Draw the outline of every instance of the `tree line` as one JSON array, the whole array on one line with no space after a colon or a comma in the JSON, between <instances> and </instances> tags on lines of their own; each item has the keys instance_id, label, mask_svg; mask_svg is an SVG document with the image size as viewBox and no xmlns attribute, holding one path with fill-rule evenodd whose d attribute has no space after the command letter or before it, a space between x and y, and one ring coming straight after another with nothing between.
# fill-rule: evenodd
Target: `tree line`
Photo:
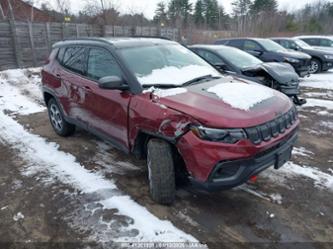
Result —
<instances>
[{"instance_id":1,"label":"tree line","mask_svg":"<svg viewBox=\"0 0 333 249\"><path fill-rule=\"evenodd\" d=\"M227 13L222 5L219 5L217 0L197 0L194 4L187 0L170 0L158 2L153 21L157 24L162 26L167 25L182 28L194 27L203 29L224 30L233 30L243 35L258 35L263 36L278 33L333 33L333 3L326 0L318 0L306 5L302 8L298 10L279 10L279 6L277 0L234 0L232 3L232 13Z\"/></svg>"},{"instance_id":2,"label":"tree line","mask_svg":"<svg viewBox=\"0 0 333 249\"><path fill-rule=\"evenodd\" d=\"M222 30L233 31L240 35L246 35L267 36L279 34L315 33L324 34L333 34L333 2L326 0L316 0L300 9L296 10L289 9L284 11L280 9L277 0L232 0L232 13L227 13L222 5L216 0L198 0L194 1L186 0L163 0L157 4L153 20L148 19L140 10L134 8L126 14L121 14L115 0L83 0L85 4L84 8L76 14L71 13L68 8L70 0L54 0L57 4L56 9L52 9L46 2L42 5L42 9L49 12L58 21L63 21L65 16L70 16L71 22L80 22L96 24L125 25L140 25L144 26L153 25L173 27L190 30L198 29L211 30Z\"/></svg>"}]
</instances>

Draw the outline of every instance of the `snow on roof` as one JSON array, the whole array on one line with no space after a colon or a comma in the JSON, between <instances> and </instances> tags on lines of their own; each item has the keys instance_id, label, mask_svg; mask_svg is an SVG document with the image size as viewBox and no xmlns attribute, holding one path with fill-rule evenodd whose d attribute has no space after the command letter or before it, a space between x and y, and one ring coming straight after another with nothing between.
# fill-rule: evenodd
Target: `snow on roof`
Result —
<instances>
[{"instance_id":1,"label":"snow on roof","mask_svg":"<svg viewBox=\"0 0 333 249\"><path fill-rule=\"evenodd\" d=\"M257 104L262 102L265 100L270 98L274 96L274 92L272 89L257 84L237 83L221 83L207 89L208 92L215 94L225 102L235 108L247 111Z\"/></svg>"},{"instance_id":2,"label":"snow on roof","mask_svg":"<svg viewBox=\"0 0 333 249\"><path fill-rule=\"evenodd\" d=\"M151 74L143 76L141 75L137 75L139 81L142 85L161 84L159 85L167 84L171 84L180 85L195 78L207 75L217 76L221 76L213 67L196 65L188 65L190 66L180 67L180 68L172 66L153 70Z\"/></svg>"}]
</instances>

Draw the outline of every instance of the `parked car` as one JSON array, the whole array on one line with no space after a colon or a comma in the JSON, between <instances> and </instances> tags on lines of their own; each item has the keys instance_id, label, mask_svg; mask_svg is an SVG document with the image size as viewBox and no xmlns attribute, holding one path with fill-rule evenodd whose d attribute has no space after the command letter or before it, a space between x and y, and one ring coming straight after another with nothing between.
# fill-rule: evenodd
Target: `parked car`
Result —
<instances>
[{"instance_id":1,"label":"parked car","mask_svg":"<svg viewBox=\"0 0 333 249\"><path fill-rule=\"evenodd\" d=\"M295 106L284 94L259 84L223 76L212 66L193 52L177 43L169 40L148 38L95 38L60 42L55 44L47 62L42 71L42 89L51 124L55 132L61 136L72 135L77 125L105 139L121 150L147 159L150 192L153 200L163 204L170 204L175 200L176 179L180 176L186 176L191 182L208 190L218 190L239 185L271 166L278 170L291 156L291 151L296 139L299 122Z\"/></svg>"},{"instance_id":2,"label":"parked car","mask_svg":"<svg viewBox=\"0 0 333 249\"><path fill-rule=\"evenodd\" d=\"M294 38L277 37L275 38L271 38L271 39L287 49L299 51L309 54L312 57L310 65L310 73L314 73L312 74L323 72L321 71L326 71L332 68L333 68L333 51L331 52L325 51L318 49L316 49L300 39Z\"/></svg>"},{"instance_id":3,"label":"parked car","mask_svg":"<svg viewBox=\"0 0 333 249\"><path fill-rule=\"evenodd\" d=\"M254 81L282 92L293 99L294 103L300 105L306 103L305 99L299 99L298 94L300 93L299 86L299 78L293 67L289 64L285 63L279 63L273 62L265 63L250 54L238 49L222 45L194 45L189 47L193 51L195 52L214 66L222 73L232 75L236 75L241 78Z\"/></svg>"},{"instance_id":4,"label":"parked car","mask_svg":"<svg viewBox=\"0 0 333 249\"><path fill-rule=\"evenodd\" d=\"M291 64L300 77L308 76L311 56L301 52L293 52L289 51L278 44L269 39L253 38L234 38L232 39L225 39L216 41L215 44L219 44L224 45L235 47L245 51L265 62L285 62Z\"/></svg>"},{"instance_id":5,"label":"parked car","mask_svg":"<svg viewBox=\"0 0 333 249\"><path fill-rule=\"evenodd\" d=\"M296 38L302 40L311 46L315 48L330 52L333 52L333 40L331 37L321 36L298 36L294 38Z\"/></svg>"}]
</instances>

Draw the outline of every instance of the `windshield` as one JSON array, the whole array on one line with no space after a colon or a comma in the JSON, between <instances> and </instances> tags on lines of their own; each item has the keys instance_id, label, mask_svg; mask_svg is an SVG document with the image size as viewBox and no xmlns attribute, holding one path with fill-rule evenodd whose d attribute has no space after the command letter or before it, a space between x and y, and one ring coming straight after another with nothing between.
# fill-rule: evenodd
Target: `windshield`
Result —
<instances>
[{"instance_id":1,"label":"windshield","mask_svg":"<svg viewBox=\"0 0 333 249\"><path fill-rule=\"evenodd\" d=\"M251 55L238 49L232 48L220 48L219 50L218 48L218 53L228 61L234 66L242 69L250 67L253 67L259 64L262 64L262 61Z\"/></svg>"},{"instance_id":2,"label":"windshield","mask_svg":"<svg viewBox=\"0 0 333 249\"><path fill-rule=\"evenodd\" d=\"M305 42L301 40L295 40L295 43L300 47L305 49L308 48L312 48L310 45Z\"/></svg>"},{"instance_id":3,"label":"windshield","mask_svg":"<svg viewBox=\"0 0 333 249\"><path fill-rule=\"evenodd\" d=\"M267 51L274 51L272 52L281 51L286 51L286 49L277 43L271 40L267 39L257 39L258 43L260 43L260 45L264 47Z\"/></svg>"},{"instance_id":4,"label":"windshield","mask_svg":"<svg viewBox=\"0 0 333 249\"><path fill-rule=\"evenodd\" d=\"M190 50L178 44L162 44L164 45L145 46L120 49L120 53L129 68L139 81L141 85L181 85L196 78L204 76L221 77L221 74L213 67Z\"/></svg>"}]
</instances>

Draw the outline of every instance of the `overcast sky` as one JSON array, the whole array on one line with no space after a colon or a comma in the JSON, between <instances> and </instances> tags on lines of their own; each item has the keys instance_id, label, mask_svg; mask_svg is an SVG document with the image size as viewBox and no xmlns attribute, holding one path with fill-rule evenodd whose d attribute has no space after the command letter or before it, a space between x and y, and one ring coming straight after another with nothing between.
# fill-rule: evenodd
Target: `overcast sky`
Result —
<instances>
[{"instance_id":1,"label":"overcast sky","mask_svg":"<svg viewBox=\"0 0 333 249\"><path fill-rule=\"evenodd\" d=\"M149 18L153 18L156 4L162 0L113 0L119 8L120 13L131 13L135 12L142 13ZM277 0L279 4L279 8L283 10L287 10L291 11L300 8L306 4L314 2L318 0ZM76 12L83 8L85 4L85 0L69 0L71 4L71 11ZM234 0L218 0L219 3L224 6L227 12L230 13L232 8L231 7L231 2ZM55 0L51 0L50 3L55 2ZM164 2L168 3L168 0L164 0ZM191 2L195 3L195 0L191 0ZM329 0L329 1L333 1L333 0ZM99 0L94 0L97 1Z\"/></svg>"}]
</instances>

